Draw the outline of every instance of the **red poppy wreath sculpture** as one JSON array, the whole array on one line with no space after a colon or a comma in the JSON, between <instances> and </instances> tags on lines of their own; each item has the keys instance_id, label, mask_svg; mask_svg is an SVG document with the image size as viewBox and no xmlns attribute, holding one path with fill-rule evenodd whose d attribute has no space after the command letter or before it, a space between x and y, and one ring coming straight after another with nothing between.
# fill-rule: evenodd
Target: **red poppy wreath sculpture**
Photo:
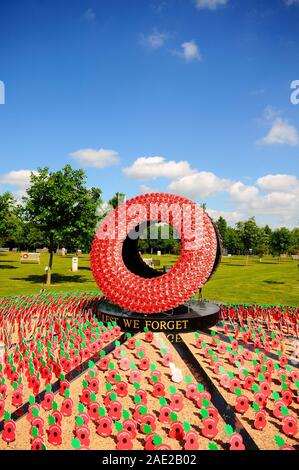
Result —
<instances>
[{"instance_id":1,"label":"red poppy wreath sculpture","mask_svg":"<svg viewBox=\"0 0 299 470\"><path fill-rule=\"evenodd\" d=\"M91 257L91 268L95 279L99 287L109 301L132 312L148 314L163 312L181 305L192 297L196 291L204 285L211 275L219 260L220 245L218 235L212 221L203 209L188 199L176 195L161 193L153 193L135 197L121 204L104 218L97 230L92 246ZM139 255L137 247L138 238L141 232L150 223L172 225L181 240L181 251L179 259L170 271L161 275L155 270L146 265Z\"/></svg>"}]
</instances>

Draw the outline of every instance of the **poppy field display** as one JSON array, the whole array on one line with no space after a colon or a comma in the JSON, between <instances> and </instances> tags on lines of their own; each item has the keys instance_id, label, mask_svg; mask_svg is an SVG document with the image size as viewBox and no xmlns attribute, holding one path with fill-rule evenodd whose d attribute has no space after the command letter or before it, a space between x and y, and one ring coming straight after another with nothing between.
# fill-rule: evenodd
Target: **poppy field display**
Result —
<instances>
[{"instance_id":1,"label":"poppy field display","mask_svg":"<svg viewBox=\"0 0 299 470\"><path fill-rule=\"evenodd\" d=\"M175 343L171 343L165 334L142 331L137 334L123 333L116 323L103 324L94 313L94 306L99 298L98 292L78 293L49 293L36 296L5 297L0 300L0 450L30 449L37 450L71 449L132 450L240 450L260 449L297 450L299 445L298 424L299 397L298 342L298 308L260 305L221 305L221 320L208 331L178 334Z\"/></svg>"}]
</instances>

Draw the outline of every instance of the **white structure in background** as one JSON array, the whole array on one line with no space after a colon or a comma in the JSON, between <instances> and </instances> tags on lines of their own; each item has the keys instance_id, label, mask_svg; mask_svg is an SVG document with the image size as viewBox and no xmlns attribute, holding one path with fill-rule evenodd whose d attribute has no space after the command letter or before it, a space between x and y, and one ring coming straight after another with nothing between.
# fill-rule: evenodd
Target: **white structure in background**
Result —
<instances>
[{"instance_id":1,"label":"white structure in background","mask_svg":"<svg viewBox=\"0 0 299 470\"><path fill-rule=\"evenodd\" d=\"M174 363L170 362L169 365L169 367L171 371L172 376L171 378L172 382L179 383L181 383L183 380L183 375L181 369L177 367Z\"/></svg>"},{"instance_id":2,"label":"white structure in background","mask_svg":"<svg viewBox=\"0 0 299 470\"><path fill-rule=\"evenodd\" d=\"M161 251L158 250L157 252L157 256L161 256Z\"/></svg>"},{"instance_id":3,"label":"white structure in background","mask_svg":"<svg viewBox=\"0 0 299 470\"><path fill-rule=\"evenodd\" d=\"M61 250L61 255L64 256L66 255L66 251L68 251L63 247Z\"/></svg>"},{"instance_id":4,"label":"white structure in background","mask_svg":"<svg viewBox=\"0 0 299 470\"><path fill-rule=\"evenodd\" d=\"M5 348L5 344L2 342L0 342L0 364L3 364L4 362Z\"/></svg>"},{"instance_id":5,"label":"white structure in background","mask_svg":"<svg viewBox=\"0 0 299 470\"><path fill-rule=\"evenodd\" d=\"M78 257L73 257L72 260L72 272L77 272L78 270Z\"/></svg>"}]
</instances>

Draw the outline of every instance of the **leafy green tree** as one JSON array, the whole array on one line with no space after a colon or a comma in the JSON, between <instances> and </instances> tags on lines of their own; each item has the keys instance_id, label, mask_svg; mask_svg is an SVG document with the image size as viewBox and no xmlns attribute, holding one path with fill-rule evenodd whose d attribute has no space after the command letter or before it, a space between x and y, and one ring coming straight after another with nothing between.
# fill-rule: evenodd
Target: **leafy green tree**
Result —
<instances>
[{"instance_id":1,"label":"leafy green tree","mask_svg":"<svg viewBox=\"0 0 299 470\"><path fill-rule=\"evenodd\" d=\"M0 244L3 244L7 246L14 246L19 245L22 239L23 233L23 222L21 216L21 207L16 201L13 196L10 192L4 192L0 197Z\"/></svg>"},{"instance_id":2,"label":"leafy green tree","mask_svg":"<svg viewBox=\"0 0 299 470\"><path fill-rule=\"evenodd\" d=\"M53 258L55 247L64 240L78 240L78 243L82 243L84 239L92 237L97 220L96 211L97 206L101 203L101 190L96 188L87 189L86 184L86 177L85 173L82 169L74 170L70 165L66 165L63 169L56 172L50 172L48 168L39 168L37 173L31 173L31 184L24 199L25 211L28 221L33 222L35 227L43 233L49 249L49 268L47 274L47 284L51 284L51 275L53 264Z\"/></svg>"},{"instance_id":3,"label":"leafy green tree","mask_svg":"<svg viewBox=\"0 0 299 470\"><path fill-rule=\"evenodd\" d=\"M284 253L288 253L289 249L290 249L292 240L291 233L287 228L283 227L273 231L271 237L271 252L276 255L280 255Z\"/></svg>"},{"instance_id":4,"label":"leafy green tree","mask_svg":"<svg viewBox=\"0 0 299 470\"><path fill-rule=\"evenodd\" d=\"M297 227L291 231L291 245L290 250L289 250L291 254L299 254L299 228Z\"/></svg>"},{"instance_id":5,"label":"leafy green tree","mask_svg":"<svg viewBox=\"0 0 299 470\"><path fill-rule=\"evenodd\" d=\"M258 242L259 232L259 228L256 222L254 217L251 218L244 222L243 230L242 239L244 246L245 252L247 253L251 251L255 252L254 251L256 247Z\"/></svg>"},{"instance_id":6,"label":"leafy green tree","mask_svg":"<svg viewBox=\"0 0 299 470\"><path fill-rule=\"evenodd\" d=\"M227 234L228 226L226 221L221 215L216 222L221 238L223 246L226 248L227 236Z\"/></svg>"},{"instance_id":7,"label":"leafy green tree","mask_svg":"<svg viewBox=\"0 0 299 470\"><path fill-rule=\"evenodd\" d=\"M116 192L114 196L108 201L108 204L113 207L114 210L120 204L124 202L125 198L125 193L120 192Z\"/></svg>"}]
</instances>

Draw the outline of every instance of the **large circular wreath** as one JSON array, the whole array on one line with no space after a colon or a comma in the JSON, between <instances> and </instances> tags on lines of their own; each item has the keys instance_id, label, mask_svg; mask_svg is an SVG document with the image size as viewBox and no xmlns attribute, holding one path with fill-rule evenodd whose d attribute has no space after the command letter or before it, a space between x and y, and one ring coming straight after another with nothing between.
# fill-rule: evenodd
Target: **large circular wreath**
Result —
<instances>
[{"instance_id":1,"label":"large circular wreath","mask_svg":"<svg viewBox=\"0 0 299 470\"><path fill-rule=\"evenodd\" d=\"M215 269L220 257L220 246L217 232L210 217L204 212L201 236L201 243L190 249L182 221L182 210L187 204L190 208L193 227L196 214L196 204L185 198L176 195L161 193L152 193L135 197L122 204L108 214L98 228L92 245L91 256L91 268L95 279L99 287L108 299L115 304L128 310L147 314L161 312L177 307L191 298L198 289L204 285ZM155 221L169 223L177 230L181 238L181 253L179 259L169 272L161 274L144 263L137 250L137 240L132 240L127 236L133 230L151 220L150 204L159 204L169 209L175 205L181 209L176 213L170 212L170 219L161 211ZM146 212L134 210L135 204L139 204L146 208ZM125 212L126 224L121 224L121 217Z\"/></svg>"}]
</instances>

